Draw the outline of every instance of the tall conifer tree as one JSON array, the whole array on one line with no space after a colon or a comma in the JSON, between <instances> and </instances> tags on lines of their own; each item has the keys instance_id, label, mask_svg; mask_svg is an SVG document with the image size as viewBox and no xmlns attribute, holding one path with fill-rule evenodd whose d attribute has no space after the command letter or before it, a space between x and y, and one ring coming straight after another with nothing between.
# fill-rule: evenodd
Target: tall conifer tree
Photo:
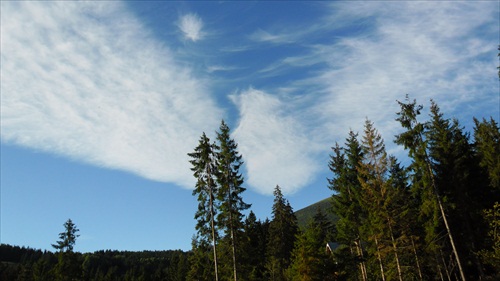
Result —
<instances>
[{"instance_id":1,"label":"tall conifer tree","mask_svg":"<svg viewBox=\"0 0 500 281\"><path fill-rule=\"evenodd\" d=\"M217 147L210 143L210 139L203 133L200 139L199 143L194 152L187 154L193 159L189 161L192 165L191 169L194 173L194 176L197 180L195 188L192 195L197 196L198 204L198 209L194 216L197 221L196 228L198 232L198 238L206 241L210 241L212 246L215 281L219 280L217 250L217 240L218 232L215 219L217 207L216 197L218 190L216 179L216 175L217 171L216 162L214 151Z\"/></svg>"},{"instance_id":2,"label":"tall conifer tree","mask_svg":"<svg viewBox=\"0 0 500 281\"><path fill-rule=\"evenodd\" d=\"M342 259L347 274L354 271L349 267L352 265L359 267L359 275L361 279L366 281L368 277L366 263L364 255L363 240L361 236L360 227L365 219L366 215L360 205L360 195L361 187L358 178L358 169L363 157L363 152L356 133L350 131L349 136L346 140L346 148L342 148L337 144L332 149L334 154L330 156L329 168L333 175L332 179L328 179L328 186L334 193L332 197L332 205L334 214L339 218L336 224L336 241L341 244L337 251ZM343 247L347 247L345 252Z\"/></svg>"},{"instance_id":3,"label":"tall conifer tree","mask_svg":"<svg viewBox=\"0 0 500 281\"><path fill-rule=\"evenodd\" d=\"M285 271L290 263L291 253L293 249L296 236L298 231L297 220L292 208L289 203L284 197L279 186L276 186L274 193L274 201L272 209L272 219L269 226L269 237L267 249L267 260L266 265L269 276L269 280L275 280L280 281L285 280Z\"/></svg>"},{"instance_id":4,"label":"tall conifer tree","mask_svg":"<svg viewBox=\"0 0 500 281\"><path fill-rule=\"evenodd\" d=\"M461 280L466 280L461 261L456 246L455 240L449 226L448 219L446 215L441 196L439 192L432 166L432 160L428 152L429 146L427 138L426 140L427 125L420 123L417 119L422 109L422 105L417 105L416 101L410 102L407 95L406 103L398 102L401 108L397 119L406 131L396 136L395 143L403 145L409 152L409 156L414 160L411 167L417 176L418 182L418 191L422 199L422 203L421 208L423 221L426 225L426 240L429 245L428 249L434 251L435 255L438 255L441 247L437 242L439 225L441 219L442 220L459 272Z\"/></svg>"},{"instance_id":5,"label":"tall conifer tree","mask_svg":"<svg viewBox=\"0 0 500 281\"><path fill-rule=\"evenodd\" d=\"M244 181L243 177L239 171L243 163L242 158L237 149L237 143L230 136L230 129L226 123L222 120L219 130L217 134L218 148L216 152L217 170L217 182L219 186L218 199L220 202L220 211L218 215L218 223L225 232L226 238L229 241L232 260L233 274L234 281L238 279L237 269L239 262L238 263L239 240L243 234L243 216L242 212L250 208L251 205L243 202L242 193L247 189L242 186Z\"/></svg>"}]
</instances>

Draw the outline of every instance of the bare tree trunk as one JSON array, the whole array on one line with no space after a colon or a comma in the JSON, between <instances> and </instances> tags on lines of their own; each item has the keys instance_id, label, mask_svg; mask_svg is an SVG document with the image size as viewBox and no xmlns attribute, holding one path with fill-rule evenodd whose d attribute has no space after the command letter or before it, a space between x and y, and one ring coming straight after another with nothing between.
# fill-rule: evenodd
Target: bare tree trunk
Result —
<instances>
[{"instance_id":1,"label":"bare tree trunk","mask_svg":"<svg viewBox=\"0 0 500 281\"><path fill-rule=\"evenodd\" d=\"M417 266L419 276L420 280L423 280L422 272L421 269L418 256L416 249L415 242L414 244L413 236L410 236L414 253Z\"/></svg>"},{"instance_id":2,"label":"bare tree trunk","mask_svg":"<svg viewBox=\"0 0 500 281\"><path fill-rule=\"evenodd\" d=\"M432 169L430 165L430 160L428 157L427 153L425 153L428 171L431 178L432 185L440 211L443 221L445 225L450 242L459 270L462 281L466 281L465 275L464 274L459 256L455 244L446 216L442 203L437 187Z\"/></svg>"},{"instance_id":3,"label":"bare tree trunk","mask_svg":"<svg viewBox=\"0 0 500 281\"><path fill-rule=\"evenodd\" d=\"M449 270L443 255L442 250L440 250L441 259L445 270L446 275L449 281L451 281L451 278Z\"/></svg>"},{"instance_id":4,"label":"bare tree trunk","mask_svg":"<svg viewBox=\"0 0 500 281\"><path fill-rule=\"evenodd\" d=\"M237 281L237 277L236 258L236 252L235 247L236 249L234 233L234 228L232 214L232 206L233 208L231 201L229 203L230 208L229 213L229 222L231 242L232 251L233 269L234 281ZM228 200L231 200L231 188L229 188L228 191Z\"/></svg>"},{"instance_id":5,"label":"bare tree trunk","mask_svg":"<svg viewBox=\"0 0 500 281\"><path fill-rule=\"evenodd\" d=\"M390 221L388 221L389 230L392 242L395 258L397 267L398 275L400 281L403 281L399 258L398 256L397 247L394 237Z\"/></svg>"},{"instance_id":6,"label":"bare tree trunk","mask_svg":"<svg viewBox=\"0 0 500 281\"><path fill-rule=\"evenodd\" d=\"M441 268L438 263L437 268L438 266L438 270L440 277L441 281L444 281L444 279Z\"/></svg>"},{"instance_id":7,"label":"bare tree trunk","mask_svg":"<svg viewBox=\"0 0 500 281\"><path fill-rule=\"evenodd\" d=\"M235 241L234 238L234 231L235 230L231 229L231 234L232 246L233 264L234 281L237 281L237 277L236 260ZM231 224L232 226L232 223Z\"/></svg>"},{"instance_id":8,"label":"bare tree trunk","mask_svg":"<svg viewBox=\"0 0 500 281\"><path fill-rule=\"evenodd\" d=\"M365 265L363 252L359 238L353 243L355 243L358 255L361 259L360 265L359 263L363 281L367 281L367 276L366 265Z\"/></svg>"},{"instance_id":9,"label":"bare tree trunk","mask_svg":"<svg viewBox=\"0 0 500 281\"><path fill-rule=\"evenodd\" d=\"M216 245L215 227L214 216L213 202L214 196L212 192L210 194L210 206L211 224L212 238L213 252L214 258L215 276L215 280L218 281L218 263Z\"/></svg>"},{"instance_id":10,"label":"bare tree trunk","mask_svg":"<svg viewBox=\"0 0 500 281\"><path fill-rule=\"evenodd\" d=\"M378 242L378 240L375 236L375 243L377 250L377 258L379 262L381 275L382 279L382 281L385 281L385 276L384 269L381 257Z\"/></svg>"}]
</instances>

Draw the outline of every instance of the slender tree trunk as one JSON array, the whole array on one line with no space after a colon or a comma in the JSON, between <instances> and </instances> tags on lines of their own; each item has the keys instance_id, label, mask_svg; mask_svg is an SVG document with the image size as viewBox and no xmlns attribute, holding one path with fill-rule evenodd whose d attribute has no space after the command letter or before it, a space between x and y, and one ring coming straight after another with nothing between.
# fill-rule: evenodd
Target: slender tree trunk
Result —
<instances>
[{"instance_id":1,"label":"slender tree trunk","mask_svg":"<svg viewBox=\"0 0 500 281\"><path fill-rule=\"evenodd\" d=\"M363 281L367 281L367 275L366 266L364 260L363 249L362 251L361 244L359 238L354 241L354 243L355 243L358 255L361 259L360 263L359 264L362 276Z\"/></svg>"},{"instance_id":2,"label":"slender tree trunk","mask_svg":"<svg viewBox=\"0 0 500 281\"><path fill-rule=\"evenodd\" d=\"M444 279L441 268L439 265L439 263L437 266L439 275L441 280L442 281L444 281Z\"/></svg>"},{"instance_id":3,"label":"slender tree trunk","mask_svg":"<svg viewBox=\"0 0 500 281\"><path fill-rule=\"evenodd\" d=\"M389 230L392 242L394 253L397 267L398 275L400 281L403 281L402 276L401 268L399 259L397 250L397 246L395 241L391 225L389 219L388 222Z\"/></svg>"},{"instance_id":4,"label":"slender tree trunk","mask_svg":"<svg viewBox=\"0 0 500 281\"><path fill-rule=\"evenodd\" d=\"M382 281L385 281L385 276L384 269L382 261L379 247L378 243L378 240L375 236L375 243L377 250L377 258L379 262L381 275L382 279Z\"/></svg>"},{"instance_id":5,"label":"slender tree trunk","mask_svg":"<svg viewBox=\"0 0 500 281\"><path fill-rule=\"evenodd\" d=\"M237 281L237 277L236 260L235 242L234 231L232 227L231 232L232 248L233 264L234 280ZM232 223L231 224L232 226Z\"/></svg>"},{"instance_id":6,"label":"slender tree trunk","mask_svg":"<svg viewBox=\"0 0 500 281\"><path fill-rule=\"evenodd\" d=\"M229 223L230 231L231 243L232 253L233 269L234 281L237 281L237 276L236 261L236 257L234 229L232 209L233 208L231 200L231 188L228 188L228 200L230 200L229 205Z\"/></svg>"},{"instance_id":7,"label":"slender tree trunk","mask_svg":"<svg viewBox=\"0 0 500 281\"><path fill-rule=\"evenodd\" d=\"M218 281L218 263L216 245L215 227L214 216L214 210L213 206L214 202L214 196L212 192L210 194L210 208L211 222L212 240L213 248L215 276L215 280Z\"/></svg>"},{"instance_id":8,"label":"slender tree trunk","mask_svg":"<svg viewBox=\"0 0 500 281\"><path fill-rule=\"evenodd\" d=\"M437 187L432 169L430 165L430 160L427 154L425 152L426 162L429 174L430 175L433 188L435 195L440 211L443 221L445 225L446 229L454 255L458 265L459 271L461 278L462 281L466 281L465 275L464 274L459 256L455 244L446 216L442 203L440 196L438 192Z\"/></svg>"},{"instance_id":9,"label":"slender tree trunk","mask_svg":"<svg viewBox=\"0 0 500 281\"><path fill-rule=\"evenodd\" d=\"M453 252L458 265L459 271L461 278L461 280L466 281L465 275L464 274L459 256L457 251L451 231L449 226L448 223L440 197L436 189L436 196L441 214L442 217L444 222Z\"/></svg>"},{"instance_id":10,"label":"slender tree trunk","mask_svg":"<svg viewBox=\"0 0 500 281\"><path fill-rule=\"evenodd\" d=\"M445 270L446 275L448 279L448 281L451 281L451 278L449 270L443 255L442 250L440 250L441 259Z\"/></svg>"},{"instance_id":11,"label":"slender tree trunk","mask_svg":"<svg viewBox=\"0 0 500 281\"><path fill-rule=\"evenodd\" d=\"M429 175L431 178L432 187L435 194L436 198L447 232L453 252L459 268L460 274L462 281L466 281L466 280L458 253L456 249L454 240L448 224L448 223L437 188L437 187L431 165L431 162L428 154L427 153L427 148L423 139L421 131L417 136L419 143L423 146L424 150L423 154L428 171ZM411 129L414 130L413 126Z\"/></svg>"},{"instance_id":12,"label":"slender tree trunk","mask_svg":"<svg viewBox=\"0 0 500 281\"><path fill-rule=\"evenodd\" d=\"M421 269L417 252L415 244L413 238L413 236L410 236L414 253L417 266L417 268L420 280L423 280L422 272Z\"/></svg>"}]
</instances>

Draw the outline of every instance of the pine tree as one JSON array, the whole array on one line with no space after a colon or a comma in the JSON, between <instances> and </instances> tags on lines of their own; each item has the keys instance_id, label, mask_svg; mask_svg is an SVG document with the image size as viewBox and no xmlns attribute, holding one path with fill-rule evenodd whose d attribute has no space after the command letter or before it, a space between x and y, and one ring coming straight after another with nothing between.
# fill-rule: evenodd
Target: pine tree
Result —
<instances>
[{"instance_id":1,"label":"pine tree","mask_svg":"<svg viewBox=\"0 0 500 281\"><path fill-rule=\"evenodd\" d=\"M489 193L488 188L480 186L479 165L478 159L474 154L473 146L469 141L469 137L456 119L445 119L436 103L431 100L431 120L427 134L429 141L429 155L432 160L431 166L434 172L437 191L443 199L443 206L449 218L449 227L453 232L457 242L456 248L462 258L464 265L470 265L464 268L465 274L472 278L484 279L483 267L476 254L478 250L477 246L481 244L484 239L486 226L482 221L482 213L483 209L492 205L484 205L484 195Z\"/></svg>"},{"instance_id":2,"label":"pine tree","mask_svg":"<svg viewBox=\"0 0 500 281\"><path fill-rule=\"evenodd\" d=\"M76 242L76 238L80 236L76 233L80 231L77 229L75 224L73 223L71 219L68 219L64 224L65 231L60 233L59 234L59 241L56 241L56 244L52 244L52 248L53 247L61 252L72 252L74 246Z\"/></svg>"},{"instance_id":3,"label":"pine tree","mask_svg":"<svg viewBox=\"0 0 500 281\"><path fill-rule=\"evenodd\" d=\"M488 226L489 231L486 236L490 239L483 239L482 249L479 254L485 264L490 266L494 270L496 270L496 277L500 277L500 182L500 129L497 122L492 118L489 120L484 119L480 121L474 117L474 149L480 169L480 175L476 180L476 185L483 185L481 196L478 200L483 203L483 214L485 222Z\"/></svg>"},{"instance_id":4,"label":"pine tree","mask_svg":"<svg viewBox=\"0 0 500 281\"><path fill-rule=\"evenodd\" d=\"M371 121L366 120L362 146L364 153L364 158L358 169L360 175L358 178L362 187L361 200L362 198L362 206L368 215L368 217L364 224L364 230L370 241L374 242L374 249L372 246L372 253L376 256L380 270L381 280L385 280L387 275L384 263L388 251L382 251L389 246L384 243L384 241L388 235L394 240L392 228L393 224L387 210L390 189L387 183L388 161L383 140ZM397 249L393 249L395 254L399 277L402 280Z\"/></svg>"},{"instance_id":5,"label":"pine tree","mask_svg":"<svg viewBox=\"0 0 500 281\"><path fill-rule=\"evenodd\" d=\"M417 191L421 197L421 201L422 219L425 224L426 237L426 241L429 245L428 248L437 256L441 249L440 245L436 243L438 235L439 220L441 219L444 225L447 236L462 280L466 280L454 238L449 226L448 219L446 215L441 196L439 192L432 166L432 161L428 152L429 146L426 138L427 128L425 124L418 122L417 118L423 106L416 104L416 101L410 102L408 96L406 104L398 101L401 109L396 120L400 122L402 126L406 131L396 136L395 142L402 145L409 151L409 155L413 162L411 167L416 175L417 183Z\"/></svg>"},{"instance_id":6,"label":"pine tree","mask_svg":"<svg viewBox=\"0 0 500 281\"><path fill-rule=\"evenodd\" d=\"M56 244L51 244L55 249L59 250L58 257L58 262L55 269L56 275L55 273L56 280L67 281L79 278L80 272L77 257L73 251L73 248L76 242L76 238L80 236L76 233L80 231L79 230L70 218L64 224L65 231L58 234L60 240L56 241Z\"/></svg>"},{"instance_id":7,"label":"pine tree","mask_svg":"<svg viewBox=\"0 0 500 281\"><path fill-rule=\"evenodd\" d=\"M492 118L489 120L484 119L480 121L474 117L474 138L475 142L474 144L477 156L479 157L480 165L486 172L486 174L489 179L489 185L491 189L495 190L497 195L500 191L500 129L498 123Z\"/></svg>"},{"instance_id":8,"label":"pine tree","mask_svg":"<svg viewBox=\"0 0 500 281\"><path fill-rule=\"evenodd\" d=\"M230 129L223 120L217 133L218 148L216 152L217 170L217 182L219 186L219 190L217 198L220 202L219 213L217 217L218 222L221 228L226 234L225 240L228 241L232 259L233 275L235 281L237 281L238 253L241 249L239 246L240 238L244 235L243 228L243 216L242 212L250 208L251 205L244 202L242 198L242 193L247 189L242 186L244 180L239 170L243 164L242 157L237 150L237 144L230 136Z\"/></svg>"},{"instance_id":9,"label":"pine tree","mask_svg":"<svg viewBox=\"0 0 500 281\"><path fill-rule=\"evenodd\" d=\"M256 215L251 211L245 220L244 229L247 239L243 251L244 253L242 265L245 267L244 274L246 276L246 280L255 281L264 279L265 263L265 259L268 231L267 225L268 227L269 222L262 222L256 218Z\"/></svg>"},{"instance_id":10,"label":"pine tree","mask_svg":"<svg viewBox=\"0 0 500 281\"><path fill-rule=\"evenodd\" d=\"M331 253L327 252L326 245L331 241L333 225L319 207L316 213L308 223L305 229L297 235L294 248L292 255L291 264L287 271L287 276L288 280L316 280L320 281L333 280L337 280L335 274L336 268Z\"/></svg>"},{"instance_id":11,"label":"pine tree","mask_svg":"<svg viewBox=\"0 0 500 281\"><path fill-rule=\"evenodd\" d=\"M269 280L276 280L278 281L285 280L285 271L290 263L291 253L294 247L295 237L298 231L297 220L292 208L289 203L284 197L279 186L276 186L274 193L274 200L272 210L272 219L269 226L269 237L266 256L267 260L266 265Z\"/></svg>"},{"instance_id":12,"label":"pine tree","mask_svg":"<svg viewBox=\"0 0 500 281\"><path fill-rule=\"evenodd\" d=\"M197 221L196 228L198 232L198 238L207 241L211 241L213 255L214 271L215 281L219 280L217 250L217 240L218 232L215 220L217 204L215 200L218 192L216 177L217 170L214 152L215 145L210 143L209 139L204 132L200 139L199 143L194 152L187 154L193 159L189 161L194 166L190 169L194 172L194 176L197 180L195 189L193 191L193 196L197 195L198 205L198 209L194 216Z\"/></svg>"},{"instance_id":13,"label":"pine tree","mask_svg":"<svg viewBox=\"0 0 500 281\"><path fill-rule=\"evenodd\" d=\"M330 156L329 169L333 174L333 178L328 179L328 186L334 193L332 197L332 208L334 213L338 218L336 225L336 240L340 245L336 251L336 257L341 264L339 268L345 268L344 273L338 273L341 274L351 275L356 272L355 267L359 267L359 275L362 280L366 281L368 277L362 239L360 231L360 227L366 216L361 207L360 202L360 195L361 187L358 178L358 168L363 158L363 152L357 138L357 134L350 130L349 136L346 140L346 149L342 148L337 144L332 149L334 154ZM351 276L349 280L358 280L357 276Z\"/></svg>"}]
</instances>

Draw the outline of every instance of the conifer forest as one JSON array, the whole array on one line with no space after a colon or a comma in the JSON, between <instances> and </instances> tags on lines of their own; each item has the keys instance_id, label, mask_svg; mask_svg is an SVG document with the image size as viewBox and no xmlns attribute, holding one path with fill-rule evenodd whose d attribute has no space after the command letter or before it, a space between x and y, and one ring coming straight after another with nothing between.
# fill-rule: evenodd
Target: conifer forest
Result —
<instances>
[{"instance_id":1,"label":"conifer forest","mask_svg":"<svg viewBox=\"0 0 500 281\"><path fill-rule=\"evenodd\" d=\"M329 176L324 188L330 189L329 208L317 210L302 227L298 225L296 214L279 186L275 187L270 219L261 220L252 212L250 203L244 200L245 189L242 171L243 160L227 124L222 121L214 140L202 134L197 145L189 155L193 175L197 180L193 192L199 207L193 211L196 222L191 251L178 250L134 252L105 250L92 253L80 253L73 250L80 231L71 219L64 223L58 240L52 245L54 252L1 244L0 249L0 280L230 280L239 281L270 280L274 281L351 280L355 281L388 280L500 280L500 128L497 120L473 118L474 126L471 132L466 131L458 119L446 118L437 103L431 100L425 106L407 96L400 101L394 122L400 125L400 134L388 138L408 154L404 164L386 151L385 141L372 121L366 119L363 132L345 131L345 139L332 143L328 164Z\"/></svg>"},{"instance_id":2,"label":"conifer forest","mask_svg":"<svg viewBox=\"0 0 500 281\"><path fill-rule=\"evenodd\" d=\"M409 165L404 166L386 151L384 141L372 121L366 119L363 132L347 132L345 140L332 145L328 167L331 173L326 188L331 189L330 208L317 210L304 226L299 227L295 213L279 186L275 187L271 219L258 220L244 199L244 180L240 170L243 163L237 144L230 136L230 128L222 121L214 142L202 133L197 147L189 155L193 173L197 180L193 193L199 203L194 215L196 223L191 251L145 251L141 252L103 251L80 253L72 251L80 232L71 219L66 221L52 252L2 244L0 248L0 280L281 280L500 280L500 127L494 118L479 120L475 118L472 136L460 125L459 120L445 118L438 105L431 99L429 116L420 116L424 106L407 97L399 102L400 109L395 120L404 129L393 140L408 153Z\"/></svg>"}]
</instances>

